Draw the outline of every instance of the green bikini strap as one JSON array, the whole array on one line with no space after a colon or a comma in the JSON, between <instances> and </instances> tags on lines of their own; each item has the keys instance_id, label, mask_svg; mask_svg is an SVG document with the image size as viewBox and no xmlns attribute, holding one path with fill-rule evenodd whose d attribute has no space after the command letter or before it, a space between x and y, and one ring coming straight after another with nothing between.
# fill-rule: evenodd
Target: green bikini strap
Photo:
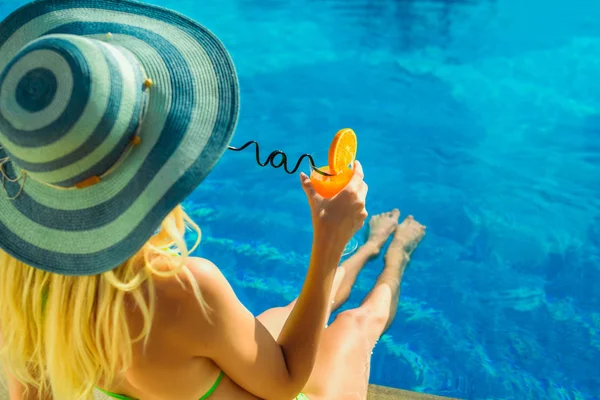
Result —
<instances>
[{"instance_id":1,"label":"green bikini strap","mask_svg":"<svg viewBox=\"0 0 600 400\"><path fill-rule=\"evenodd\" d=\"M212 386L204 396L202 396L200 400L204 400L208 398L217 388L220 383L220 382L223 377L224 373L225 372L221 371L215 382Z\"/></svg>"},{"instance_id":2,"label":"green bikini strap","mask_svg":"<svg viewBox=\"0 0 600 400\"><path fill-rule=\"evenodd\" d=\"M200 400L204 400L208 398L217 388L224 375L223 371L221 371L215 382L212 386L204 396L202 396ZM98 390L107 395L110 397L121 400L135 400L127 396L110 392L97 387Z\"/></svg>"}]
</instances>

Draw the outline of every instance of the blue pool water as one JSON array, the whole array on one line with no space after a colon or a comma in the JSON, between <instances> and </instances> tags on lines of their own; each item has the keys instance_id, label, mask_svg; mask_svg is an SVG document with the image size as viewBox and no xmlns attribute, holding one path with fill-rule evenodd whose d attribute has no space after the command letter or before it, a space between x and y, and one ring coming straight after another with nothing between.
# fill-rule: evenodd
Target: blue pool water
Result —
<instances>
[{"instance_id":1,"label":"blue pool water","mask_svg":"<svg viewBox=\"0 0 600 400\"><path fill-rule=\"evenodd\" d=\"M436 394L473 399L599 399L600 395L600 2L593 0L458 0L454 1L382 0L267 0L157 1L201 21L223 39L237 64L243 96L241 118L233 146L257 139L264 150L282 149L292 156L325 150L338 128L353 127L359 136L359 153L370 189L367 207L372 214L398 207L428 226L428 233L406 274L397 319L374 351L371 383ZM300 289L309 256L311 232L308 208L297 178L275 169L257 167L252 150L241 153L228 152L208 179L185 204L204 231L203 244L198 253L213 260L227 275L243 302L256 314L293 299ZM358 306L381 268L381 259L366 266L346 307ZM25 2L0 1L0 17Z\"/></svg>"}]
</instances>

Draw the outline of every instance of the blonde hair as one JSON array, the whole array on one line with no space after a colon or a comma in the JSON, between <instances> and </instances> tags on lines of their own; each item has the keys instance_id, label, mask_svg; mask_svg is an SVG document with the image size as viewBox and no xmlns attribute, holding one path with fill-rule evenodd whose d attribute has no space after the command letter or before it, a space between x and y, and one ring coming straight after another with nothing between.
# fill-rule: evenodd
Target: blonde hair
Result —
<instances>
[{"instance_id":1,"label":"blonde hair","mask_svg":"<svg viewBox=\"0 0 600 400\"><path fill-rule=\"evenodd\" d=\"M185 263L185 258L199 243L201 235L199 229L179 205L163 221L158 232L149 240L137 254L116 269L94 276L64 276L33 268L17 260L0 250L0 332L1 336L0 359L9 373L25 385L36 388L40 395L52 393L56 399L92 399L95 385L102 381L110 383L131 364L133 343L140 340L146 342L151 329L155 305L155 292L153 277L175 277L185 287L180 275L186 276L202 309L206 310L198 285ZM143 316L143 331L136 337L129 331L125 304L128 294ZM193 228L199 234L194 247L188 251L184 237L186 228Z\"/></svg>"}]
</instances>

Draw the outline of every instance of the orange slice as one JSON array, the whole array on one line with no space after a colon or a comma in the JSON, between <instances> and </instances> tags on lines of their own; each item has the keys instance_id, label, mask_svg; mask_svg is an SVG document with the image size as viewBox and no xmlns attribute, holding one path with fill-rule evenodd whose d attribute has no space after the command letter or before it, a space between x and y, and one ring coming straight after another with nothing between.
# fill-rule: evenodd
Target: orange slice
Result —
<instances>
[{"instance_id":1,"label":"orange slice","mask_svg":"<svg viewBox=\"0 0 600 400\"><path fill-rule=\"evenodd\" d=\"M336 134L331 143L328 154L328 162L330 170L335 174L341 173L343 171L351 169L351 165L355 159L357 151L357 138L355 132L349 128L342 129Z\"/></svg>"},{"instance_id":2,"label":"orange slice","mask_svg":"<svg viewBox=\"0 0 600 400\"><path fill-rule=\"evenodd\" d=\"M339 131L334 137L330 146L328 156L328 161L329 165L319 168L320 171L333 175L334 176L326 176L312 170L310 178L316 191L325 198L331 198L341 191L350 181L354 173L354 162L357 150L357 138L355 133L352 129L346 128Z\"/></svg>"}]
</instances>

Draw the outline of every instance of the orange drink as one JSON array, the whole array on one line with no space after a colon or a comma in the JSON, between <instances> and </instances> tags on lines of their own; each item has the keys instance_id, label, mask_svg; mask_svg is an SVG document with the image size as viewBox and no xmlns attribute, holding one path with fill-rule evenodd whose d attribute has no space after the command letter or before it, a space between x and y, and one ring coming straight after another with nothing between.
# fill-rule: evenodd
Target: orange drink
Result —
<instances>
[{"instance_id":1,"label":"orange drink","mask_svg":"<svg viewBox=\"0 0 600 400\"><path fill-rule=\"evenodd\" d=\"M333 176L325 176L313 170L311 173L310 178L317 193L326 198L331 198L341 191L348 183L351 179L353 175L353 164L356 157L357 149L357 139L356 135L352 129L346 128L339 131L335 136L329 148L328 157L328 166L319 168L319 170Z\"/></svg>"}]
</instances>

